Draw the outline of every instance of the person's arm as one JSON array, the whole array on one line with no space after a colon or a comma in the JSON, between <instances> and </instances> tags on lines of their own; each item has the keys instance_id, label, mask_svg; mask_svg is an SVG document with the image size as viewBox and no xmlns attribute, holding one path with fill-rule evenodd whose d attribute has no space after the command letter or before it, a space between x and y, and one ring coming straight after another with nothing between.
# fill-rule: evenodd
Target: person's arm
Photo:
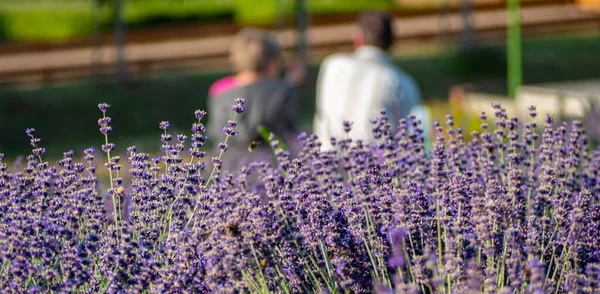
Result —
<instances>
[{"instance_id":1,"label":"person's arm","mask_svg":"<svg viewBox=\"0 0 600 294\"><path fill-rule=\"evenodd\" d=\"M388 90L384 105L388 119L388 121L392 128L392 131L396 131L398 122L401 118L406 116L409 113L406 111L408 99L406 91L402 88L398 82L393 82L388 86Z\"/></svg>"},{"instance_id":2,"label":"person's arm","mask_svg":"<svg viewBox=\"0 0 600 294\"><path fill-rule=\"evenodd\" d=\"M588 109L586 114L584 118L588 127L590 136L594 141L600 141L600 122L598 118L600 117L600 106L596 100L595 102L595 97L588 97Z\"/></svg>"},{"instance_id":3,"label":"person's arm","mask_svg":"<svg viewBox=\"0 0 600 294\"><path fill-rule=\"evenodd\" d=\"M235 103L235 99L232 98L231 101L222 101L218 100L225 97L219 97L209 101L209 122L208 129L209 139L216 144L224 141L226 136L222 129L227 126L229 120L232 120L234 115L232 108ZM244 113L238 114L235 120L236 125L235 130L237 133L236 137L228 140L229 143L236 142L250 142L256 135L256 130L249 129L249 122L244 121L241 117L248 115L245 111Z\"/></svg>"},{"instance_id":4,"label":"person's arm","mask_svg":"<svg viewBox=\"0 0 600 294\"><path fill-rule=\"evenodd\" d=\"M207 103L208 105L208 117L209 119L207 129L208 136L211 141L218 143L224 136L221 131L222 124L222 120L221 116L222 116L220 109L218 109L218 100L214 99L208 99Z\"/></svg>"},{"instance_id":5,"label":"person's arm","mask_svg":"<svg viewBox=\"0 0 600 294\"><path fill-rule=\"evenodd\" d=\"M297 154L300 150L298 146L296 137L298 132L297 126L298 114L300 110L299 107L299 103L297 93L294 88L290 88L287 95L286 100L284 104L284 111L282 112L285 117L283 120L287 124L282 132L282 139L286 143L288 150L293 154Z\"/></svg>"},{"instance_id":6,"label":"person's arm","mask_svg":"<svg viewBox=\"0 0 600 294\"><path fill-rule=\"evenodd\" d=\"M285 98L282 109L281 114L281 120L280 120L283 124L284 132L289 133L296 133L296 125L298 116L299 108L299 104L297 92L293 86L289 85L285 91Z\"/></svg>"},{"instance_id":7,"label":"person's arm","mask_svg":"<svg viewBox=\"0 0 600 294\"><path fill-rule=\"evenodd\" d=\"M420 90L416 84L412 79L408 80L400 77L391 82L388 88L388 92L387 99L385 99L385 109L389 118L389 122L392 126L393 130L395 130L399 120L408 116L414 108L422 103Z\"/></svg>"},{"instance_id":8,"label":"person's arm","mask_svg":"<svg viewBox=\"0 0 600 294\"><path fill-rule=\"evenodd\" d=\"M298 107L297 95L295 89L286 80L282 80L278 86L277 92L273 94L273 97L265 102L265 112L260 124L256 124L257 131L260 126L265 127L267 132L271 132L279 139L283 141L287 146L289 148L293 138L295 138ZM260 136L264 139L264 134Z\"/></svg>"},{"instance_id":9,"label":"person's arm","mask_svg":"<svg viewBox=\"0 0 600 294\"><path fill-rule=\"evenodd\" d=\"M285 79L288 83L294 87L298 87L299 86L304 82L306 74L306 68L305 64L304 64L298 60L294 60L290 65L287 70L286 72Z\"/></svg>"},{"instance_id":10,"label":"person's arm","mask_svg":"<svg viewBox=\"0 0 600 294\"><path fill-rule=\"evenodd\" d=\"M332 57L327 57L322 63L317 77L316 90L315 113L313 124L313 133L318 136L323 148L329 148L331 144L330 142L332 134L329 129L329 122L327 118L327 110L324 106L325 101L324 92L324 87L326 87L328 82L326 79L327 74L331 69L331 63Z\"/></svg>"}]
</instances>

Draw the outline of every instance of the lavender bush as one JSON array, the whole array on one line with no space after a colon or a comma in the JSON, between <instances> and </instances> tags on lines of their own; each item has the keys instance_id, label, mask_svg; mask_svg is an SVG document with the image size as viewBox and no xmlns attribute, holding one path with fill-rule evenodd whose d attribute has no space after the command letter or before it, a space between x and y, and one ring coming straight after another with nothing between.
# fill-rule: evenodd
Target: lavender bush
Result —
<instances>
[{"instance_id":1,"label":"lavender bush","mask_svg":"<svg viewBox=\"0 0 600 294\"><path fill-rule=\"evenodd\" d=\"M34 150L21 170L10 170L5 162L0 167L0 291L4 293L42 292L113 293L371 293L546 293L598 293L600 289L600 151L589 152L581 123L556 123L548 116L544 120L541 138L536 134L536 108L530 107L532 122L522 123L495 104L495 126L488 126L486 114L482 114L481 132L473 132L471 142L466 142L460 129L454 128L451 115L447 117L445 130L436 122L436 140L431 154L426 154L418 121L413 116L398 122L394 132L384 114L373 122L373 134L379 143L372 145L344 138L332 139L335 150L321 151L318 137L301 134L302 151L294 159L272 139L271 143L276 164L257 161L232 172L221 170L222 157L227 155L227 139L218 146L219 154L205 164L203 111L196 111L190 140L183 134L169 134L169 122L161 122L162 156L152 157L131 147L127 150L129 170L125 171L108 138L112 129L107 104L100 105L103 116L98 122L105 141L100 159L92 148L85 150L83 160L77 163L71 150L53 166L44 157L44 151L33 129L26 130ZM239 98L233 108L233 119L222 129L228 138L236 135L236 117L244 112L244 100ZM99 161L109 170L110 187L101 187L96 171ZM352 124L345 122L347 132Z\"/></svg>"}]
</instances>

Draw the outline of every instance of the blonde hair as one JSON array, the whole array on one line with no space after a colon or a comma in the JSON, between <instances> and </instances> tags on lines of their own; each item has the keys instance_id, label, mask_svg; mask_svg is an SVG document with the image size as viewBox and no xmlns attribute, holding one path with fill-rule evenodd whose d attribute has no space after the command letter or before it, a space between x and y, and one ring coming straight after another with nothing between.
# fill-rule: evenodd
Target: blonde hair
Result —
<instances>
[{"instance_id":1,"label":"blonde hair","mask_svg":"<svg viewBox=\"0 0 600 294\"><path fill-rule=\"evenodd\" d=\"M230 51L230 61L235 71L238 72L248 70L260 72L266 70L271 62L281 56L281 48L277 40L273 34L265 30L250 28L245 28L238 33L234 39Z\"/></svg>"}]
</instances>

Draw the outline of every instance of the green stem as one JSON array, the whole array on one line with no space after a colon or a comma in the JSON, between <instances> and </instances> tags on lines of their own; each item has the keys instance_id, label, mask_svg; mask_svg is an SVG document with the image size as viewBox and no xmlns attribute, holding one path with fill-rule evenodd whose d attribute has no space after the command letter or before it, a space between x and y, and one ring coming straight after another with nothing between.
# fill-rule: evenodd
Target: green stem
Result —
<instances>
[{"instance_id":1,"label":"green stem","mask_svg":"<svg viewBox=\"0 0 600 294\"><path fill-rule=\"evenodd\" d=\"M286 261L285 257L278 245L276 245L275 250L279 255L282 261ZM313 271L308 270L309 274L309 278L311 278L313 282L314 285L318 284L315 275L311 272ZM306 294L307 293L311 292L307 286L303 283L302 282L301 286L304 290ZM290 267L292 266L288 260L288 267ZM314 288L312 292L316 292L314 290Z\"/></svg>"},{"instance_id":2,"label":"green stem","mask_svg":"<svg viewBox=\"0 0 600 294\"><path fill-rule=\"evenodd\" d=\"M111 197L113 205L114 213L113 211L114 216L115 226L117 227L117 231L119 231L118 216L117 205L115 197L113 180L113 176L112 171L109 166L109 176L111 193ZM110 150L107 149L107 161L110 165L111 161ZM104 134L105 140L105 146L107 146L107 148L109 143L108 140L108 134ZM107 113L103 112L103 118L106 118L106 114Z\"/></svg>"},{"instance_id":3,"label":"green stem","mask_svg":"<svg viewBox=\"0 0 600 294\"><path fill-rule=\"evenodd\" d=\"M165 175L168 175L169 171L169 166L167 160L170 155L168 152L168 151L165 150L165 163L164 161L165 165ZM164 132L164 135L167 136L167 130L165 128ZM163 144L167 144L166 142Z\"/></svg>"},{"instance_id":4,"label":"green stem","mask_svg":"<svg viewBox=\"0 0 600 294\"><path fill-rule=\"evenodd\" d=\"M438 265L440 273L442 272L442 247L441 226L441 220L439 203L439 199L436 199L436 210L437 220L436 218L437 226L437 233L438 253Z\"/></svg>"},{"instance_id":5,"label":"green stem","mask_svg":"<svg viewBox=\"0 0 600 294\"><path fill-rule=\"evenodd\" d=\"M409 241L412 251L412 258L413 259L409 258L408 251L405 246L404 250L407 268L407 272L409 273L411 277L413 282L416 282L416 280L412 271L411 260L415 260L414 246L413 243L410 231L408 231L408 235Z\"/></svg>"},{"instance_id":6,"label":"green stem","mask_svg":"<svg viewBox=\"0 0 600 294\"><path fill-rule=\"evenodd\" d=\"M250 242L250 246L256 263L259 274L260 281L259 282L261 286L262 290L263 289L267 291L264 293L269 293L267 284L266 286L266 281L257 256L253 244L253 242Z\"/></svg>"},{"instance_id":7,"label":"green stem","mask_svg":"<svg viewBox=\"0 0 600 294\"><path fill-rule=\"evenodd\" d=\"M378 267L378 264L374 258L369 245L370 243L363 236L363 241L364 243L370 258L375 274L378 279L383 279L383 273L381 273L381 278L380 275ZM365 211L365 220L367 228L367 239L372 242L372 219L370 215L369 206L370 205L366 204Z\"/></svg>"},{"instance_id":8,"label":"green stem","mask_svg":"<svg viewBox=\"0 0 600 294\"><path fill-rule=\"evenodd\" d=\"M208 187L209 184L212 179L213 176L216 171L217 167L215 164L204 186L204 188ZM198 206L196 201L194 208L194 209L190 218L186 224L185 228L187 228L191 222L195 217L195 213L196 213ZM219 160L220 161L224 152L224 150L220 150L217 160ZM226 145L230 137L230 135L226 135L225 139L223 143ZM235 113L232 120L235 121L237 117L237 113ZM202 194L202 193L203 192L199 193Z\"/></svg>"},{"instance_id":9,"label":"green stem","mask_svg":"<svg viewBox=\"0 0 600 294\"><path fill-rule=\"evenodd\" d=\"M261 288L254 279L252 279L248 273L244 270L242 270L241 273L243 278L246 282L252 286L257 293L259 293L261 292Z\"/></svg>"},{"instance_id":10,"label":"green stem","mask_svg":"<svg viewBox=\"0 0 600 294\"><path fill-rule=\"evenodd\" d=\"M182 186L177 196L171 205L167 214L168 224L166 224L164 229L163 231L166 231L168 227L169 229L167 235L167 239L169 238L170 234L170 227L172 223L172 218L173 210L174 206L178 200L182 197L183 192L189 176L189 170L188 170ZM193 164L194 157L192 156L190 160L189 164ZM164 232L163 232L162 236L164 236ZM163 239L159 239L160 242Z\"/></svg>"},{"instance_id":11,"label":"green stem","mask_svg":"<svg viewBox=\"0 0 600 294\"><path fill-rule=\"evenodd\" d=\"M291 226L288 221L281 207L279 207L279 211L286 226L290 233L292 241L297 249L297 254L301 261L306 259L296 238L293 236L293 232ZM328 290L332 293L337 293L334 289L338 288L336 286L332 287L329 282L329 281L321 271L317 271L321 274L321 277L325 280ZM306 266L306 269L309 273L313 280L315 284L320 284L314 273L310 266ZM308 257L315 269L319 268L313 256L309 252ZM334 282L335 285L335 281Z\"/></svg>"},{"instance_id":12,"label":"green stem","mask_svg":"<svg viewBox=\"0 0 600 294\"><path fill-rule=\"evenodd\" d=\"M503 240L503 250L501 259L501 263L499 271L497 283L498 287L503 288L504 284L505 265L505 261L507 249L508 239L505 233Z\"/></svg>"},{"instance_id":13,"label":"green stem","mask_svg":"<svg viewBox=\"0 0 600 294\"><path fill-rule=\"evenodd\" d=\"M508 89L509 97L515 99L516 93L522 82L521 48L520 13L520 0L509 0L508 3L508 51Z\"/></svg>"},{"instance_id":14,"label":"green stem","mask_svg":"<svg viewBox=\"0 0 600 294\"><path fill-rule=\"evenodd\" d=\"M546 275L546 279L544 280L548 280L550 276L551 271L552 272L551 268L552 270L552 264L554 261L555 255L554 251L551 256L550 263L549 261L547 273Z\"/></svg>"},{"instance_id":15,"label":"green stem","mask_svg":"<svg viewBox=\"0 0 600 294\"><path fill-rule=\"evenodd\" d=\"M333 269L331 268L330 267L329 259L325 247L322 242L322 240L319 240L319 243L322 255L325 262L327 272L330 278L334 276L333 273Z\"/></svg>"}]
</instances>

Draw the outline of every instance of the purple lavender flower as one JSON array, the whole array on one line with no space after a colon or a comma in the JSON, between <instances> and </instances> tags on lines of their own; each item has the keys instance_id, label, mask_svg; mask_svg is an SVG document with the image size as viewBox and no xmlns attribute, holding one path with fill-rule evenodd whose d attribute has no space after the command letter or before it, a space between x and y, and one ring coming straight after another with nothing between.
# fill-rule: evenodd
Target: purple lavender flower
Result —
<instances>
[{"instance_id":1,"label":"purple lavender flower","mask_svg":"<svg viewBox=\"0 0 600 294\"><path fill-rule=\"evenodd\" d=\"M243 113L245 110L244 103L245 105L245 99L241 98L237 98L236 100L236 104L233 106L232 110L237 114Z\"/></svg>"},{"instance_id":2,"label":"purple lavender flower","mask_svg":"<svg viewBox=\"0 0 600 294\"><path fill-rule=\"evenodd\" d=\"M223 127L222 129L223 133L227 136L236 136L237 134L237 133L233 127Z\"/></svg>"},{"instance_id":3,"label":"purple lavender flower","mask_svg":"<svg viewBox=\"0 0 600 294\"><path fill-rule=\"evenodd\" d=\"M113 143L108 143L110 144L106 144L102 145L102 151L105 152L109 152L113 150L114 150L115 146Z\"/></svg>"},{"instance_id":4,"label":"purple lavender flower","mask_svg":"<svg viewBox=\"0 0 600 294\"><path fill-rule=\"evenodd\" d=\"M195 116L198 121L203 120L206 115L206 112L203 110L196 110L194 113Z\"/></svg>"},{"instance_id":5,"label":"purple lavender flower","mask_svg":"<svg viewBox=\"0 0 600 294\"><path fill-rule=\"evenodd\" d=\"M493 105L495 121L490 123L482 113L481 132L473 132L470 142L448 115L444 127L436 122L436 141L431 153L426 152L420 122L413 116L399 120L394 128L383 113L372 121L375 144L349 138L328 138L336 150L322 151L315 135L299 134L300 152L294 157L271 137L273 162L256 161L230 172L223 165L223 158L202 149L206 140L203 111L196 111L190 139L189 158L184 158L186 135L161 134L161 156L153 157L129 146L124 162L106 137L102 149L107 156L96 159L94 148L85 149L79 163L71 150L53 165L40 157L45 151L32 128L26 131L34 150L22 163L8 164L0 153L0 289L4 292L154 292L211 293L264 292L303 293L319 292L380 293L466 293L486 291L503 293L598 292L600 275L600 206L597 195L600 191L600 151L589 151L581 123L556 123L547 116L539 144L536 124L509 117L501 105ZM104 136L110 134L112 120L105 115L109 105L100 106L104 116L97 122ZM235 135L238 122L230 120L223 130L230 136ZM238 114L244 110L244 100L240 98L232 109ZM226 157L227 143L217 143L217 153ZM97 174L97 164L105 165L110 175ZM535 107L529 108L531 118L536 118ZM349 133L351 122L342 123ZM210 161L214 168L205 170ZM166 131L168 123L159 124Z\"/></svg>"},{"instance_id":6,"label":"purple lavender flower","mask_svg":"<svg viewBox=\"0 0 600 294\"><path fill-rule=\"evenodd\" d=\"M353 123L349 121L345 121L343 122L344 130L347 134L348 133L350 132L352 127Z\"/></svg>"},{"instance_id":7,"label":"purple lavender flower","mask_svg":"<svg viewBox=\"0 0 600 294\"><path fill-rule=\"evenodd\" d=\"M36 133L35 129L33 128L27 128L26 131L27 136L32 137L34 137Z\"/></svg>"},{"instance_id":8,"label":"purple lavender flower","mask_svg":"<svg viewBox=\"0 0 600 294\"><path fill-rule=\"evenodd\" d=\"M105 103L102 103L98 105L99 110L103 112L106 112L110 106L111 105L109 105Z\"/></svg>"},{"instance_id":9,"label":"purple lavender flower","mask_svg":"<svg viewBox=\"0 0 600 294\"><path fill-rule=\"evenodd\" d=\"M223 152L227 150L228 146L228 145L223 143L219 143L218 145L218 149L221 151L223 151Z\"/></svg>"},{"instance_id":10,"label":"purple lavender flower","mask_svg":"<svg viewBox=\"0 0 600 294\"><path fill-rule=\"evenodd\" d=\"M165 130L170 126L168 125L170 125L168 121L161 121L159 125L160 129Z\"/></svg>"}]
</instances>

